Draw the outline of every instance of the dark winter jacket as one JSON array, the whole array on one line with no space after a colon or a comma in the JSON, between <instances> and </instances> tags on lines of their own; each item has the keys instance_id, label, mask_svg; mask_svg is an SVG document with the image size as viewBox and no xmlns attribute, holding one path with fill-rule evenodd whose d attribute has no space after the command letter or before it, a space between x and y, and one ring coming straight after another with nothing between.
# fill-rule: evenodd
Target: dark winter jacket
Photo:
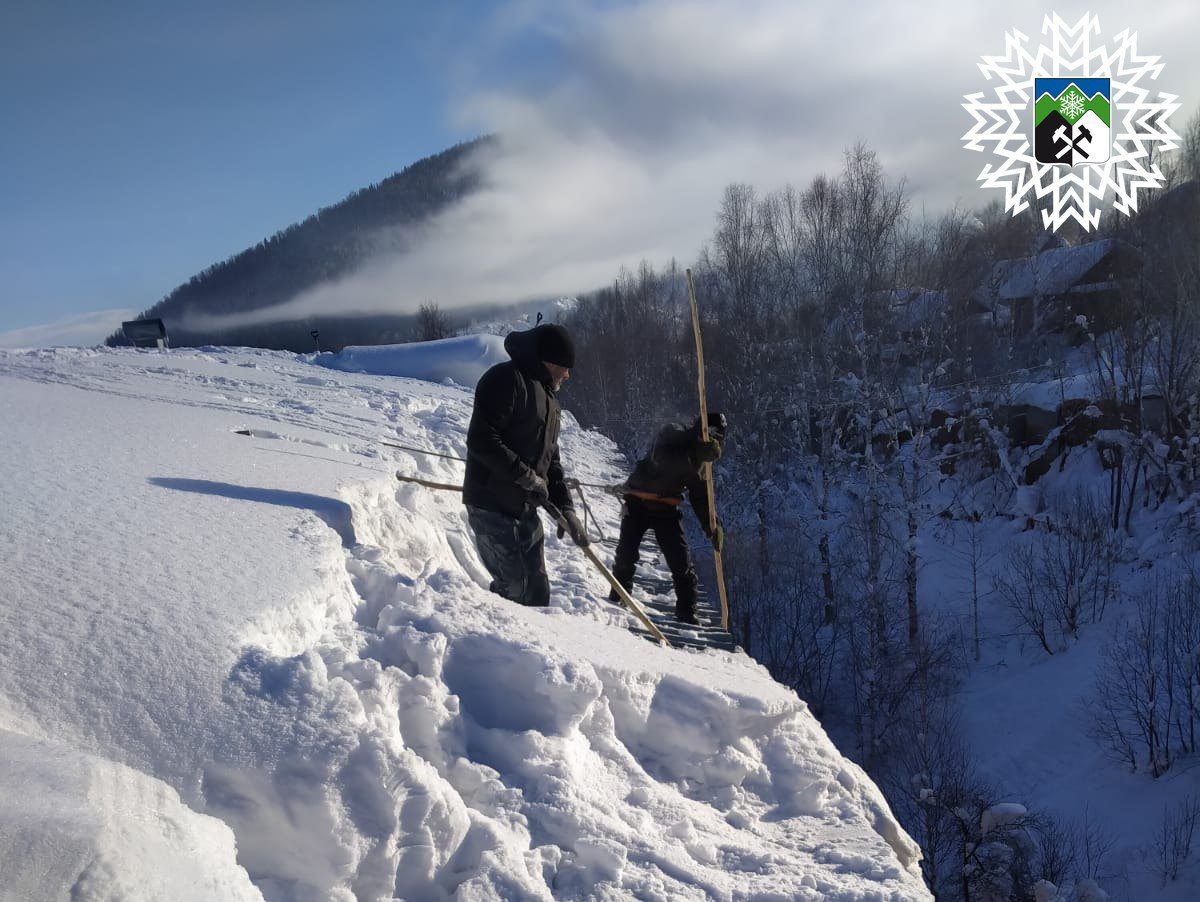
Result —
<instances>
[{"instance_id":1,"label":"dark winter jacket","mask_svg":"<svg viewBox=\"0 0 1200 902\"><path fill-rule=\"evenodd\" d=\"M560 406L553 389L550 375L537 355L534 334L530 331L509 333L503 345L512 360L491 367L479 380L475 392L474 407L467 438L467 462L463 493L464 504L521 518L535 502L530 494L516 483L530 469L547 481L551 502L564 511L572 508L559 455Z\"/></svg>"},{"instance_id":2,"label":"dark winter jacket","mask_svg":"<svg viewBox=\"0 0 1200 902\"><path fill-rule=\"evenodd\" d=\"M625 485L631 495L651 507L661 503L665 514L668 506L676 506L682 502L685 490L705 533L709 532L709 496L706 483L702 476L702 465L695 455L700 439L697 427L672 422L660 430L649 453L636 466Z\"/></svg>"}]
</instances>

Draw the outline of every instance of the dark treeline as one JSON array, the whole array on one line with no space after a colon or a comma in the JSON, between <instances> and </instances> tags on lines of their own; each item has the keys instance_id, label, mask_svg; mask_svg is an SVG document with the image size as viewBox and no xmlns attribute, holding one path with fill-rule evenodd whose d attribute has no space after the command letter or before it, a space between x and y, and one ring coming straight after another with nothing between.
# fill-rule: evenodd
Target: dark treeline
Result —
<instances>
[{"instance_id":1,"label":"dark treeline","mask_svg":"<svg viewBox=\"0 0 1200 902\"><path fill-rule=\"evenodd\" d=\"M1187 146L1166 185L1133 220L1111 217L1096 235L1071 235L1074 251L1040 230L1034 213L1013 217L998 207L928 219L913 217L903 183L890 178L867 148L848 150L841 173L763 195L743 183L726 188L711 240L691 266L700 303L710 405L728 414L732 429L716 472L736 640L809 703L842 748L870 772L925 853L924 873L942 899L1032 899L1036 881L1046 879L1084 898L1088 880L1111 881L1105 832L1080 809L1074 819L1038 813L986 814L1004 796L974 765L957 728L955 688L981 649L978 612L985 574L1008 574L992 598L1012 597L1013 630L1035 641L1030 618L1044 634L1043 653L1061 652L1119 596L1120 540L1133 512L1196 490L1200 337L1200 125L1193 121ZM641 454L661 421L694 418L697 402L694 348L684 269L674 262L661 271L644 263L581 302L569 322L580 348L565 402L583 424L607 432L630 456ZM1148 738L1138 733L1138 705L1122 705L1111 678L1100 681L1095 703L1099 739L1125 761L1155 774L1193 748L1195 714ZM1014 383L1065 380L1065 359L1088 361L1088 400L1062 404L1059 422L1043 440L1021 424ZM1075 444L1108 454L1106 488L1086 504L1036 488L1051 460L1062 467ZM932 535L956 561L936 577L961 587L962 616L934 615L924 601L933 565L922 546ZM988 524L1019 515L1031 539L1023 560L997 562L984 537ZM1095 254L1086 290L1064 292L1049 265L1073 255ZM1005 280L1022 265L1031 283L1025 308L1006 295ZM1161 873L1169 875L1181 844L1163 839ZM1200 699L1200 667L1178 678L1192 687L1186 699ZM1196 597L1183 582L1155 598ZM1151 394L1163 412L1152 423L1142 417ZM1032 485L1038 510L1020 508ZM1150 613L1185 610L1160 600Z\"/></svg>"},{"instance_id":2,"label":"dark treeline","mask_svg":"<svg viewBox=\"0 0 1200 902\"><path fill-rule=\"evenodd\" d=\"M478 170L465 164L468 156L492 139L482 138L431 156L378 183L361 190L191 278L141 315L163 318L173 346L224 344L304 351L313 350L312 330L320 330L322 348L336 350L348 344L378 344L411 340L422 333L417 316L386 315L348 318L332 310L329 317L291 318L259 325L196 331L188 327L188 316L246 313L281 304L320 283L348 274L374 255L402 253L417 226L478 187ZM127 344L119 330L105 341L110 345Z\"/></svg>"}]
</instances>

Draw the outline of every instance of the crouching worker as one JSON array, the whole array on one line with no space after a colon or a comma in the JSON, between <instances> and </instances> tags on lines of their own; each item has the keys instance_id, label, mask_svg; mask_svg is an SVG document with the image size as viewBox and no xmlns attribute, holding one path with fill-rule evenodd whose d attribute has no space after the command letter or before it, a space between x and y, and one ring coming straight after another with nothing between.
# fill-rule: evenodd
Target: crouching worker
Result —
<instances>
[{"instance_id":1,"label":"crouching worker","mask_svg":"<svg viewBox=\"0 0 1200 902\"><path fill-rule=\"evenodd\" d=\"M631 589L643 537L648 530L653 530L671 572L676 596L676 616L682 623L697 624L695 609L697 578L684 533L681 506L685 491L705 533L718 551L723 548L724 534L720 526L710 532L709 519L710 498L701 470L703 464L719 459L727 422L722 413L708 413L710 440L701 441L699 417L690 427L677 423L668 424L660 430L648 455L639 462L622 489L625 503L613 569L614 576L627 590Z\"/></svg>"},{"instance_id":2,"label":"crouching worker","mask_svg":"<svg viewBox=\"0 0 1200 902\"><path fill-rule=\"evenodd\" d=\"M565 328L556 324L544 324L527 331L509 333L503 345L512 360L492 366L478 381L467 439L467 459L463 496L481 560L492 577L491 591L526 606L546 606L549 602L549 585L544 559L544 535L538 509L547 499L563 512L576 543L587 544L586 534L573 511L559 455L560 406L556 394L574 364L574 346Z\"/></svg>"}]
</instances>

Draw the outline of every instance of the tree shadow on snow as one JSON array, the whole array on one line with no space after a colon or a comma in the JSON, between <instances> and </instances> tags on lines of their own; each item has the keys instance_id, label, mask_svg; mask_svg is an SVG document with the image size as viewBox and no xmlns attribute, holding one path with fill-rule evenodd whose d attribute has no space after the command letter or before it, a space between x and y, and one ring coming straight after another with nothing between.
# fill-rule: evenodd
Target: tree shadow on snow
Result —
<instances>
[{"instance_id":1,"label":"tree shadow on snow","mask_svg":"<svg viewBox=\"0 0 1200 902\"><path fill-rule=\"evenodd\" d=\"M356 544L350 507L343 501L314 494L231 484L207 480L166 477L149 477L148 482L154 485L173 490L220 496L235 499L296 508L313 512L338 533L344 547L349 548Z\"/></svg>"}]
</instances>

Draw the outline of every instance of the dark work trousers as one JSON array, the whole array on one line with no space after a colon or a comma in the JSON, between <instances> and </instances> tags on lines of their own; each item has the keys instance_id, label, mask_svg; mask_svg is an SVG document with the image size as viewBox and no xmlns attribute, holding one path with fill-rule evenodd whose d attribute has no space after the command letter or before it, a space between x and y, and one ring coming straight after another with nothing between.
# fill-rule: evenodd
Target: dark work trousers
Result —
<instances>
[{"instance_id":1,"label":"dark work trousers","mask_svg":"<svg viewBox=\"0 0 1200 902\"><path fill-rule=\"evenodd\" d=\"M676 607L679 614L693 612L697 593L697 578L685 539L681 507L644 501L629 496L626 501L620 529L613 570L614 577L628 590L632 587L633 578L640 555L641 542L646 532L652 529L671 572L676 596Z\"/></svg>"},{"instance_id":2,"label":"dark work trousers","mask_svg":"<svg viewBox=\"0 0 1200 902\"><path fill-rule=\"evenodd\" d=\"M532 508L519 518L514 518L506 514L468 506L468 520L474 532L476 545L483 563L493 578L489 588L492 592L527 606L547 606L549 602L549 584L544 559L544 534L537 508Z\"/></svg>"}]
</instances>

